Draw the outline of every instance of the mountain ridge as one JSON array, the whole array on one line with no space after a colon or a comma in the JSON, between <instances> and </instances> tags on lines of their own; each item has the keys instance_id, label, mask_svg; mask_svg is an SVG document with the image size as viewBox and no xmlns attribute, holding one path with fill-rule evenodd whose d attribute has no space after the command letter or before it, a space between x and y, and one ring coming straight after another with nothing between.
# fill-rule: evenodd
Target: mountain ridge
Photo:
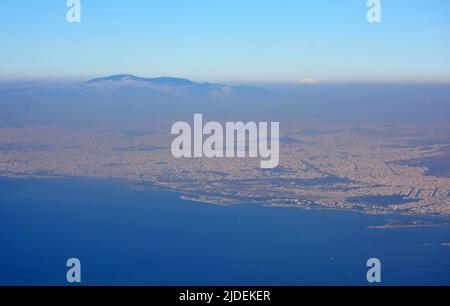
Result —
<instances>
[{"instance_id":1,"label":"mountain ridge","mask_svg":"<svg viewBox=\"0 0 450 306\"><path fill-rule=\"evenodd\" d=\"M171 77L166 76L162 77L149 78L136 76L131 74L118 74L105 77L101 77L90 80L84 83L89 84L98 84L118 82L136 82L149 83L157 85L174 86L203 86L227 86L222 84L202 83L198 83L185 78Z\"/></svg>"}]
</instances>

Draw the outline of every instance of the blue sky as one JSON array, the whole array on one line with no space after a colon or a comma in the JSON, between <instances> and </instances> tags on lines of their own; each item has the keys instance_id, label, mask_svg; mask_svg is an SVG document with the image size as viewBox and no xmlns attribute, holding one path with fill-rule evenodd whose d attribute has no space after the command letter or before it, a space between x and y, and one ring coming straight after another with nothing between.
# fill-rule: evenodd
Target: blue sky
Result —
<instances>
[{"instance_id":1,"label":"blue sky","mask_svg":"<svg viewBox=\"0 0 450 306\"><path fill-rule=\"evenodd\" d=\"M307 0L135 0L131 1L105 0L82 0L82 23L73 25L66 21L66 0L0 0L0 80L85 79L119 73L128 73L144 76L178 76L200 81L247 82L295 82L308 76L323 82L450 82L450 0L382 0L382 24L369 24L366 19L366 0Z\"/></svg>"}]
</instances>

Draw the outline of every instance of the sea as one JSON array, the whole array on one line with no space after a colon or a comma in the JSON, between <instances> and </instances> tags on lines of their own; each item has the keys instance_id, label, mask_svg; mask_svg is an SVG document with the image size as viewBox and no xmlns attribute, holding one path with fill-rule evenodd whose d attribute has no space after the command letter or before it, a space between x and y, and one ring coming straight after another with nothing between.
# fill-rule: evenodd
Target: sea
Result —
<instances>
[{"instance_id":1,"label":"sea","mask_svg":"<svg viewBox=\"0 0 450 306\"><path fill-rule=\"evenodd\" d=\"M81 285L147 285L196 286L219 285L223 286L350 285L373 286L367 280L367 261L373 257L381 261L381 285L450 285L450 247L443 245L450 242L450 226L375 229L369 227L384 225L400 217L393 215L368 215L357 212L329 210L310 210L249 204L222 206L182 200L179 193L155 188L133 188L129 182L80 179L40 179L0 178L0 285L71 285L66 280L68 258L78 258L81 263Z\"/></svg>"}]
</instances>

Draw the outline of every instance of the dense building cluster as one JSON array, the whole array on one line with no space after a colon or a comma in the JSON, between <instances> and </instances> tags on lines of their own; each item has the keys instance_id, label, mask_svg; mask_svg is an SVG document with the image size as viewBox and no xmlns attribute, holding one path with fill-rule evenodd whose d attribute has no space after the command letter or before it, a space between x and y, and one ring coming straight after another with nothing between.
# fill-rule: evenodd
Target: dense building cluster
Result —
<instances>
[{"instance_id":1,"label":"dense building cluster","mask_svg":"<svg viewBox=\"0 0 450 306\"><path fill-rule=\"evenodd\" d=\"M177 159L171 156L170 146L172 141L168 124L155 124L144 127L95 128L59 126L34 126L0 129L0 176L113 178L160 186L179 191L191 199L209 203L226 204L247 202L281 206L318 207L362 210L371 213L387 213L391 212L450 215L450 170L448 160L450 156L450 126L413 125L407 126L368 125L360 126L312 124L286 122L281 124L280 151L280 165L275 170L260 169L259 160L250 158L220 158ZM437 165L432 162L439 161L443 165Z\"/></svg>"}]
</instances>

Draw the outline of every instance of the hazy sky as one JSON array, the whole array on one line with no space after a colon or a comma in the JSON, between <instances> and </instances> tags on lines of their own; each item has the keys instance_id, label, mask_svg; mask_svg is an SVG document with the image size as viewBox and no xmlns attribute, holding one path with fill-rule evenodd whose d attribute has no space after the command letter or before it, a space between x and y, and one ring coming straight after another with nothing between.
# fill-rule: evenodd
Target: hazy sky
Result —
<instances>
[{"instance_id":1,"label":"hazy sky","mask_svg":"<svg viewBox=\"0 0 450 306\"><path fill-rule=\"evenodd\" d=\"M450 0L382 0L382 24L369 24L366 19L366 0L196 0L82 0L82 23L72 25L66 21L66 0L0 0L0 80L35 79L83 79L119 73L128 73L144 76L179 76L199 81L294 82L309 77L325 82L450 82Z\"/></svg>"}]
</instances>

